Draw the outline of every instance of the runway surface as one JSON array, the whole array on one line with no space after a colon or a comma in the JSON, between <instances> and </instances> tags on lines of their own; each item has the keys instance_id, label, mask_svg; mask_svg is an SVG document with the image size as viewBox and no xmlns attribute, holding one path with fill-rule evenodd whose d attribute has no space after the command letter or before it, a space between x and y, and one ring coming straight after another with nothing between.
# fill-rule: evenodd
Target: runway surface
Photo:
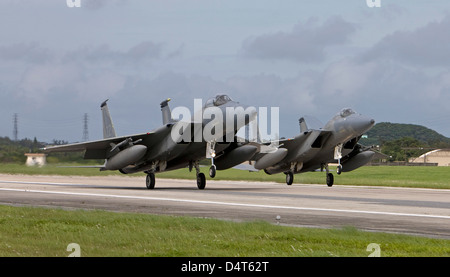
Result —
<instances>
[{"instance_id":1,"label":"runway surface","mask_svg":"<svg viewBox=\"0 0 450 277\"><path fill-rule=\"evenodd\" d=\"M189 180L157 179L155 190L147 190L145 186L145 177L111 176L100 177L0 175L0 204L110 210L118 211L214 218L241 221L264 220L269 222L288 225L326 228L348 226L352 226L364 230L403 233L450 239L450 190L344 186L308 185L295 184L291 186L273 183L233 181L219 181L207 180L206 190L197 190L195 179Z\"/></svg>"}]
</instances>

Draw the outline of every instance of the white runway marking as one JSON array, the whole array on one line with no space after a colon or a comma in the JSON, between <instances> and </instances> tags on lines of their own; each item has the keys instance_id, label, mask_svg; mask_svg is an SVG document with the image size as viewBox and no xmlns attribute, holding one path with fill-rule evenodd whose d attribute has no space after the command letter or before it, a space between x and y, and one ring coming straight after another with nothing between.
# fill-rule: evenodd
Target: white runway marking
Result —
<instances>
[{"instance_id":1,"label":"white runway marking","mask_svg":"<svg viewBox=\"0 0 450 277\"><path fill-rule=\"evenodd\" d=\"M116 198L133 199L146 200L165 201L200 204L209 204L230 206L251 207L255 208L278 209L284 209L308 211L318 211L327 212L348 213L370 214L381 215L398 216L413 217L436 218L446 219L450 219L450 216L441 215L423 214L402 213L388 212L374 211L356 210L334 209L321 208L303 207L287 206L267 205L255 204L241 203L223 202L213 201L193 200L185 199L165 198L142 196L120 195L109 194L87 193L64 192L60 191L50 191L36 190L20 189L0 188L0 191L25 192L34 193L68 195L92 197L105 197Z\"/></svg>"},{"instance_id":2,"label":"white runway marking","mask_svg":"<svg viewBox=\"0 0 450 277\"><path fill-rule=\"evenodd\" d=\"M43 182L38 182L20 181L6 181L0 180L0 183L11 184L21 184L40 185L44 185L63 186L89 186L88 184L84 184L68 183L61 183Z\"/></svg>"}]
</instances>

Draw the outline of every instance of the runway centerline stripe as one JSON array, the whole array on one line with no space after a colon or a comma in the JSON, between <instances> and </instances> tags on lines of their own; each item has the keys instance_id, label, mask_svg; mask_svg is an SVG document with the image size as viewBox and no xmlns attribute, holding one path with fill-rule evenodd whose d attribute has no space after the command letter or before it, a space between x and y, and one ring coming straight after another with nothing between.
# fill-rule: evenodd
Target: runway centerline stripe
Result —
<instances>
[{"instance_id":1,"label":"runway centerline stripe","mask_svg":"<svg viewBox=\"0 0 450 277\"><path fill-rule=\"evenodd\" d=\"M256 208L283 209L310 211L335 212L346 213L374 214L379 215L401 216L412 217L420 217L433 218L450 219L450 216L441 215L423 214L400 213L390 212L372 211L356 210L334 209L321 208L303 207L282 206L242 203L223 202L213 201L193 200L187 199L165 198L143 196L121 195L108 194L86 193L65 192L57 191L30 190L28 189L20 189L0 188L0 191L25 192L32 193L54 194L63 195L85 196L90 197L106 197L115 198L132 199L147 200L164 201L188 203L203 204L225 205L228 206L251 207Z\"/></svg>"}]
</instances>

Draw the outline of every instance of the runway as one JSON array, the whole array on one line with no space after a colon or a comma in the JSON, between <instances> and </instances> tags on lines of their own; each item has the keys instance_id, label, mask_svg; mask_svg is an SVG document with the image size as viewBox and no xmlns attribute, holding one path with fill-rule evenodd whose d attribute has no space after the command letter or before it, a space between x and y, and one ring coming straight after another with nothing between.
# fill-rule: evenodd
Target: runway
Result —
<instances>
[{"instance_id":1,"label":"runway","mask_svg":"<svg viewBox=\"0 0 450 277\"><path fill-rule=\"evenodd\" d=\"M0 205L17 205L91 209L171 215L178 215L242 221L263 220L271 223L296 226L329 228L351 226L364 230L412 234L430 237L450 239L450 190L374 187L340 186L336 185L330 188L325 185L307 185L295 184L291 185L263 182L226 181L207 180L206 190L197 190L196 180L177 180L156 178L156 186L154 190L146 190L144 177L112 176L97 177L4 175L0 175Z\"/></svg>"}]
</instances>

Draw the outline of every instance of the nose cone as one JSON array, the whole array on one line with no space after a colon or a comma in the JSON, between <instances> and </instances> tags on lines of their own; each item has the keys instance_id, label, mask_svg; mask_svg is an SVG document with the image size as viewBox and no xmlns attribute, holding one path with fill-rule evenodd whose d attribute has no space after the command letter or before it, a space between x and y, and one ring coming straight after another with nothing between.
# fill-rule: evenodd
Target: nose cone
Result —
<instances>
[{"instance_id":1,"label":"nose cone","mask_svg":"<svg viewBox=\"0 0 450 277\"><path fill-rule=\"evenodd\" d=\"M360 117L355 118L353 124L353 129L360 135L364 134L366 132L371 129L374 125L375 124L375 120L368 117L362 116L358 116Z\"/></svg>"}]
</instances>

